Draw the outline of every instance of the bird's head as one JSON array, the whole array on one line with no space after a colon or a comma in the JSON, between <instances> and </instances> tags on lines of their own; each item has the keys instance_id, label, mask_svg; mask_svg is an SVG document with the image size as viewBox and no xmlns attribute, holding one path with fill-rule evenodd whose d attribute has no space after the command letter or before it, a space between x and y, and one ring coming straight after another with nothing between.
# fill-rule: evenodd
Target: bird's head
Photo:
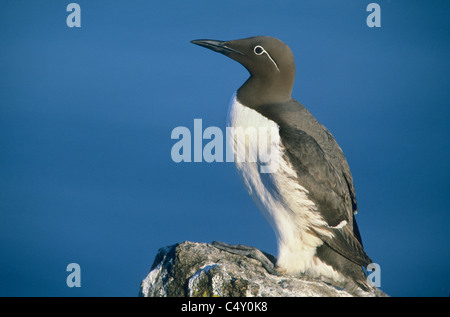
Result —
<instances>
[{"instance_id":1,"label":"bird's head","mask_svg":"<svg viewBox=\"0 0 450 317\"><path fill-rule=\"evenodd\" d=\"M228 41L208 40L204 39L191 41L191 43L202 46L227 56L243 65L250 72L250 78L238 91L238 98L246 104L257 104L284 102L291 98L291 93L295 76L295 64L293 55L291 49L284 43L276 38L265 36L257 36L248 38Z\"/></svg>"}]
</instances>

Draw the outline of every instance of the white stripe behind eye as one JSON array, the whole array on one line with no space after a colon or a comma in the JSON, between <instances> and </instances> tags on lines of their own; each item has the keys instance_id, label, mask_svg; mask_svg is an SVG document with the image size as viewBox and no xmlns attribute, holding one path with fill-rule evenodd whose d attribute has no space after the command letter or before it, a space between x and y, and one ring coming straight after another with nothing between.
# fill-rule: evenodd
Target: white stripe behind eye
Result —
<instances>
[{"instance_id":1,"label":"white stripe behind eye","mask_svg":"<svg viewBox=\"0 0 450 317\"><path fill-rule=\"evenodd\" d=\"M259 56L259 55L266 54L275 66L278 72L280 71L278 66L277 64L267 51L262 47L262 46L258 45L254 47L254 53ZM257 48L260 48L262 51L258 53L256 51Z\"/></svg>"}]
</instances>

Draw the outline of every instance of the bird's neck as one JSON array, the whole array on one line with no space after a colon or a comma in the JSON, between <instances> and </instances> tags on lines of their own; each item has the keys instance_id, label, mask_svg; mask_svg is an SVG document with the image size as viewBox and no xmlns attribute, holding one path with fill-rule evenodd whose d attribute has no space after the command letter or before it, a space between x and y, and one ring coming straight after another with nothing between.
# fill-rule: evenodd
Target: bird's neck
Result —
<instances>
[{"instance_id":1,"label":"bird's neck","mask_svg":"<svg viewBox=\"0 0 450 317\"><path fill-rule=\"evenodd\" d=\"M242 104L251 107L255 107L263 105L272 104L283 103L291 100L292 84L286 83L281 80L268 80L266 79L262 80L257 77L252 76L237 90L237 98Z\"/></svg>"}]
</instances>

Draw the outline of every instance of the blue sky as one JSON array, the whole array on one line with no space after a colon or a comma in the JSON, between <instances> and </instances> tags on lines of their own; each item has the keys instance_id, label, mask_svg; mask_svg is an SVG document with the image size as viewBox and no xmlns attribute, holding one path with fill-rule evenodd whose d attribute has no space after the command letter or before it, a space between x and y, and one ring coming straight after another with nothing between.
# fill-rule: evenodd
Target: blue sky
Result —
<instances>
[{"instance_id":1,"label":"blue sky","mask_svg":"<svg viewBox=\"0 0 450 317\"><path fill-rule=\"evenodd\" d=\"M66 23L68 1L52 0L38 1L0 0L0 296L136 296L159 248L183 241L210 242L214 240L252 245L275 255L276 247L274 234L245 191L232 163L174 163L169 155L174 142L169 136L176 126L185 126L193 130L194 118L202 118L204 128L214 125L223 129L230 97L249 75L237 62L189 43L191 39L206 38L227 40L257 35L277 36L290 46L295 56L297 73L293 96L310 110L333 134L346 154L354 179L359 207L358 221L367 253L381 266L381 289L393 296L448 296L450 289L449 211L450 107L450 5L448 1L377 1L381 8L381 28L368 28L366 7L371 1L121 1L77 1L81 8L81 28L69 28ZM68 288L66 266L73 261L81 266L81 288Z\"/></svg>"}]
</instances>

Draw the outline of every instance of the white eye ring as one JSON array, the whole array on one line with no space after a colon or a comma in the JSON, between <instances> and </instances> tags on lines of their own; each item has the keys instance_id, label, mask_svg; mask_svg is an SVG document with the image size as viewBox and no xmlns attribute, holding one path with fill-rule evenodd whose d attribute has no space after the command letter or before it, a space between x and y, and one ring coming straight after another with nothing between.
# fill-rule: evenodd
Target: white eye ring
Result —
<instances>
[{"instance_id":1,"label":"white eye ring","mask_svg":"<svg viewBox=\"0 0 450 317\"><path fill-rule=\"evenodd\" d=\"M269 58L276 68L278 72L280 71L278 66L277 64L270 55L262 46L258 45L254 47L254 53L259 56L263 54L266 54ZM257 51L258 49L258 53Z\"/></svg>"},{"instance_id":2,"label":"white eye ring","mask_svg":"<svg viewBox=\"0 0 450 317\"><path fill-rule=\"evenodd\" d=\"M261 55L265 53L267 53L265 49L262 46L258 45L254 47L254 53L257 55ZM259 50L259 52L256 51Z\"/></svg>"}]
</instances>

